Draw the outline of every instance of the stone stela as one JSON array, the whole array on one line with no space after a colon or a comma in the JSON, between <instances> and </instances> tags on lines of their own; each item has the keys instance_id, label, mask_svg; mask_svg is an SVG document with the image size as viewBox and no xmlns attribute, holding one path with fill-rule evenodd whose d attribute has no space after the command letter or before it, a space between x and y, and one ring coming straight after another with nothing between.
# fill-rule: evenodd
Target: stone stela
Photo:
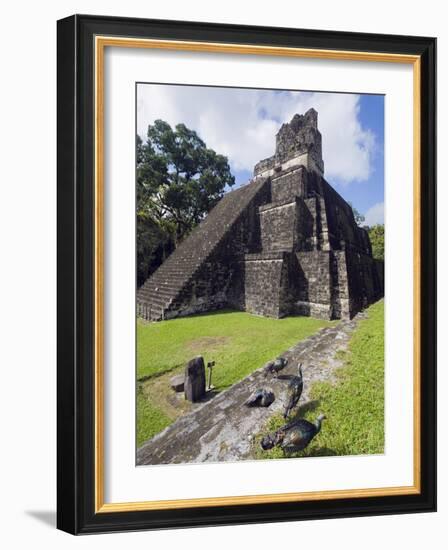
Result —
<instances>
[{"instance_id":1,"label":"stone stela","mask_svg":"<svg viewBox=\"0 0 448 550\"><path fill-rule=\"evenodd\" d=\"M373 258L370 241L366 230L357 226L351 207L324 178L324 163L322 159L322 137L318 129L318 113L311 109L303 115L296 114L290 122L282 125L276 137L276 149L274 155L256 164L253 179L246 185L226 194L214 208L137 292L137 311L140 316L155 321L225 308L230 308L276 318L297 314L327 319L349 319L366 306L382 297L384 292L384 263Z\"/></svg>"},{"instance_id":2,"label":"stone stela","mask_svg":"<svg viewBox=\"0 0 448 550\"><path fill-rule=\"evenodd\" d=\"M196 402L200 400L205 396L206 390L206 381L204 360L201 355L190 360L187 364L185 370L184 389L185 399L192 402Z\"/></svg>"}]
</instances>

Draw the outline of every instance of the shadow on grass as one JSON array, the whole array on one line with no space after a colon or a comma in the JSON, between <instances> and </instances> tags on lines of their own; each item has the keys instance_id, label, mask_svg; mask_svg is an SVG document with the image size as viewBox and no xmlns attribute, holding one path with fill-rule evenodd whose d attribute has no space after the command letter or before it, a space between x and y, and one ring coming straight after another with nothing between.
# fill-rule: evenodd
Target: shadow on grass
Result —
<instances>
[{"instance_id":1,"label":"shadow on grass","mask_svg":"<svg viewBox=\"0 0 448 550\"><path fill-rule=\"evenodd\" d=\"M314 449L303 456L306 457L319 457L334 456L338 456L339 454L338 452L333 449L326 447L319 447L321 448Z\"/></svg>"},{"instance_id":2,"label":"shadow on grass","mask_svg":"<svg viewBox=\"0 0 448 550\"><path fill-rule=\"evenodd\" d=\"M294 452L289 453L283 449L284 458L303 458L318 457L337 456L340 454L333 449L326 447L320 447L309 451L306 449L302 450L304 451Z\"/></svg>"},{"instance_id":3,"label":"shadow on grass","mask_svg":"<svg viewBox=\"0 0 448 550\"><path fill-rule=\"evenodd\" d=\"M192 319L204 317L220 315L227 314L244 313L244 311L235 309L227 308L222 308L224 309L219 309L205 312L192 314L182 317L176 317L172 319L168 319L163 321L157 321L163 323L169 321L179 319L187 320Z\"/></svg>"},{"instance_id":4,"label":"shadow on grass","mask_svg":"<svg viewBox=\"0 0 448 550\"><path fill-rule=\"evenodd\" d=\"M167 368L165 369L167 370L159 371L152 374L146 375L136 379L138 383L143 383L148 381L149 380L155 379L163 376L164 375L168 374L183 366L183 363L179 363Z\"/></svg>"},{"instance_id":5,"label":"shadow on grass","mask_svg":"<svg viewBox=\"0 0 448 550\"><path fill-rule=\"evenodd\" d=\"M303 417L306 413L315 411L319 408L320 404L320 400L311 400L301 405L296 409L296 413L294 417L290 421L295 421Z\"/></svg>"}]
</instances>

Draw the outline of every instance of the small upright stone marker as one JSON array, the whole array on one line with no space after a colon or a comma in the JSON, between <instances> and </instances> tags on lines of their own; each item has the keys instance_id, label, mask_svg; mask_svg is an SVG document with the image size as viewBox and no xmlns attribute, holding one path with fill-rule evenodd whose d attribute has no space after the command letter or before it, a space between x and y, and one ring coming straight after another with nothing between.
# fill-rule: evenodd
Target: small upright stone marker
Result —
<instances>
[{"instance_id":1,"label":"small upright stone marker","mask_svg":"<svg viewBox=\"0 0 448 550\"><path fill-rule=\"evenodd\" d=\"M205 371L205 366L203 356L198 356L189 361L185 369L185 379L184 386L185 398L190 401L193 402L199 401L205 394L206 390Z\"/></svg>"},{"instance_id":2,"label":"small upright stone marker","mask_svg":"<svg viewBox=\"0 0 448 550\"><path fill-rule=\"evenodd\" d=\"M177 376L173 376L170 380L170 385L172 389L176 392L183 392L184 390L184 375L175 375Z\"/></svg>"}]
</instances>

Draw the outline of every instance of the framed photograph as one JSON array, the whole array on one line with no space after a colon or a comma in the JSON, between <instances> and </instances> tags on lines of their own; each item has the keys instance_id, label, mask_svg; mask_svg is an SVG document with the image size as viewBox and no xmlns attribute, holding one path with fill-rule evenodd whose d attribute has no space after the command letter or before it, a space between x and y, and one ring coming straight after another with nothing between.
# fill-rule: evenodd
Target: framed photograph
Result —
<instances>
[{"instance_id":1,"label":"framed photograph","mask_svg":"<svg viewBox=\"0 0 448 550\"><path fill-rule=\"evenodd\" d=\"M58 528L74 534L434 511L436 506L436 230L435 97L436 39L432 38L75 15L58 23Z\"/></svg>"}]
</instances>

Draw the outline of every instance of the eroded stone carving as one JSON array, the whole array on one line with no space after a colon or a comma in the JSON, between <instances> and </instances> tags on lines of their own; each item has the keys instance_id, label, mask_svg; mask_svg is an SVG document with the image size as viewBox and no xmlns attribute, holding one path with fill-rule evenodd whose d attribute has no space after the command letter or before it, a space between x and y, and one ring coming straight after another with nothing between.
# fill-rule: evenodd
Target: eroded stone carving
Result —
<instances>
[{"instance_id":1,"label":"eroded stone carving","mask_svg":"<svg viewBox=\"0 0 448 550\"><path fill-rule=\"evenodd\" d=\"M186 399L192 402L197 402L204 396L206 391L205 386L205 366L203 356L199 356L190 360L186 365L184 386L185 398Z\"/></svg>"}]
</instances>

